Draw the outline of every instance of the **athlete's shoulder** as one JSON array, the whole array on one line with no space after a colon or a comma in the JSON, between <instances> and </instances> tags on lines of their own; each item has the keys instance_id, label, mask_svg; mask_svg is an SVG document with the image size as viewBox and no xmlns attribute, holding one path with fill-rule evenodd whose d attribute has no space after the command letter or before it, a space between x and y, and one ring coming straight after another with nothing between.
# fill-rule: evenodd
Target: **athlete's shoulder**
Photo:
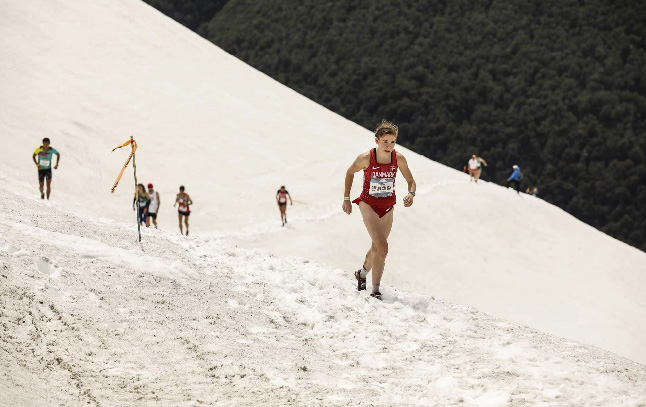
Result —
<instances>
[{"instance_id":1,"label":"athlete's shoulder","mask_svg":"<svg viewBox=\"0 0 646 407\"><path fill-rule=\"evenodd\" d=\"M357 160L364 160L368 159L369 160L371 156L371 151L373 150L369 150L366 152L360 153L357 158Z\"/></svg>"},{"instance_id":2,"label":"athlete's shoulder","mask_svg":"<svg viewBox=\"0 0 646 407\"><path fill-rule=\"evenodd\" d=\"M59 153L55 148L51 147L50 146L50 150L51 150L53 154L59 155Z\"/></svg>"},{"instance_id":3,"label":"athlete's shoulder","mask_svg":"<svg viewBox=\"0 0 646 407\"><path fill-rule=\"evenodd\" d=\"M40 153L43 149L43 146L40 146L36 148L34 152L35 155Z\"/></svg>"},{"instance_id":4,"label":"athlete's shoulder","mask_svg":"<svg viewBox=\"0 0 646 407\"><path fill-rule=\"evenodd\" d=\"M402 165L407 166L407 161L404 155L396 151L396 158L398 165Z\"/></svg>"}]
</instances>

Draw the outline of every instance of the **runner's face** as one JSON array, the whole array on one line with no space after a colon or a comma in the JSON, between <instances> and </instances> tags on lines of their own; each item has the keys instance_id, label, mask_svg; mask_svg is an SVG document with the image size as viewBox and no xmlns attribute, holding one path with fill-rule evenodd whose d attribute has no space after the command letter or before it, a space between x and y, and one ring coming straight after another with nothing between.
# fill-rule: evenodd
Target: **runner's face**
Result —
<instances>
[{"instance_id":1,"label":"runner's face","mask_svg":"<svg viewBox=\"0 0 646 407\"><path fill-rule=\"evenodd\" d=\"M384 135L380 138L376 138L376 143L378 147L379 150L389 153L392 152L395 146L397 137L393 135Z\"/></svg>"},{"instance_id":2,"label":"runner's face","mask_svg":"<svg viewBox=\"0 0 646 407\"><path fill-rule=\"evenodd\" d=\"M48 149L50 144L50 142L43 142L43 145L44 149Z\"/></svg>"}]
</instances>

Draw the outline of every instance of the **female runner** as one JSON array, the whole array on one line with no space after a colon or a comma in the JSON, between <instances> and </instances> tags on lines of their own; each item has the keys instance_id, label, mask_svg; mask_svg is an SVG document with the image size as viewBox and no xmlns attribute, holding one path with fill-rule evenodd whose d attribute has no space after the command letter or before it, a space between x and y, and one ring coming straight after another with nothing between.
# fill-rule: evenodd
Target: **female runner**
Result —
<instances>
[{"instance_id":1,"label":"female runner","mask_svg":"<svg viewBox=\"0 0 646 407\"><path fill-rule=\"evenodd\" d=\"M393 224L393 211L396 200L394 186L398 168L408 183L408 193L403 200L404 206L409 207L413 204L416 188L416 184L404 156L394 150L398 134L398 127L390 122L383 120L375 131L375 142L377 147L365 153L359 155L346 172L343 211L350 215L352 211L350 195L354 174L360 170L364 170L364 181L361 196L351 202L358 204L367 230L372 240L372 244L366 255L362 268L355 273L359 290L366 290L366 274L372 270L372 296L381 300L380 284L385 265L385 260L388 253L388 238Z\"/></svg>"}]
</instances>

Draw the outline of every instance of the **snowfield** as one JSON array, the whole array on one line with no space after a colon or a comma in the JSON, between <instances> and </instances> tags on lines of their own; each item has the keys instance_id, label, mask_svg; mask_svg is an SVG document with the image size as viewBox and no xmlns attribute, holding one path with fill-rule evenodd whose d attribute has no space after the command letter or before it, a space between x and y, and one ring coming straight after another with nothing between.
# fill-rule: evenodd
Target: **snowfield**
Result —
<instances>
[{"instance_id":1,"label":"snowfield","mask_svg":"<svg viewBox=\"0 0 646 407\"><path fill-rule=\"evenodd\" d=\"M198 237L183 238L174 233L146 229L142 243L136 243L134 227L119 222L80 217L0 188L0 406L128 406L147 405L180 406L277 406L292 405L325 406L459 405L472 406L646 406L646 367L598 348L555 337L490 316L469 307L450 304L442 300L392 288L382 303L356 291L350 273L297 258L277 258L261 251L238 248L224 240Z\"/></svg>"},{"instance_id":2,"label":"snowfield","mask_svg":"<svg viewBox=\"0 0 646 407\"><path fill-rule=\"evenodd\" d=\"M0 138L4 154L0 164L0 323L0 406L101 405L512 405L645 405L646 321L646 254L605 235L543 201L487 183L471 184L467 176L401 147L419 186L414 206L405 209L401 203L407 185L400 176L397 183L399 199L382 288L387 300L380 304L355 291L351 273L359 268L370 243L358 210L350 217L340 211L345 170L356 156L374 146L371 132L329 111L248 66L137 0L33 0L3 2L0 13ZM113 196L109 192L128 151L109 152L132 135L138 140L137 167L140 183L154 183L161 196L160 230L145 230L142 244L135 243L131 166ZM40 202L31 154L45 136L61 154L61 167L54 171L52 202ZM193 198L190 239L179 236L174 198L180 184ZM283 183L296 201L288 210L289 226L281 228L274 196ZM361 174L356 174L352 197L358 196Z\"/></svg>"}]
</instances>

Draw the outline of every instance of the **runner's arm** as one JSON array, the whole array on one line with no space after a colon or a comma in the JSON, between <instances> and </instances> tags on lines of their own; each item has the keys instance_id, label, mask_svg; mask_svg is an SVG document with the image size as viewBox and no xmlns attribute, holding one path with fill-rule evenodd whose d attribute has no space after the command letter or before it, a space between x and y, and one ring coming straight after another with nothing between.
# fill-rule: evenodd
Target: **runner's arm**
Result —
<instances>
[{"instance_id":1,"label":"runner's arm","mask_svg":"<svg viewBox=\"0 0 646 407\"><path fill-rule=\"evenodd\" d=\"M179 196L177 194L176 199L176 200L173 206L175 207L179 200Z\"/></svg>"},{"instance_id":2,"label":"runner's arm","mask_svg":"<svg viewBox=\"0 0 646 407\"><path fill-rule=\"evenodd\" d=\"M40 168L38 163L36 159L37 154L35 152L32 156L32 158L37 167Z\"/></svg>"},{"instance_id":3,"label":"runner's arm","mask_svg":"<svg viewBox=\"0 0 646 407\"><path fill-rule=\"evenodd\" d=\"M54 169L58 169L57 168L59 164L60 158L60 153L56 153L57 157L56 166L55 164Z\"/></svg>"},{"instance_id":4,"label":"runner's arm","mask_svg":"<svg viewBox=\"0 0 646 407\"><path fill-rule=\"evenodd\" d=\"M366 169L370 163L369 153L365 153L358 156L346 172L344 190L344 200L342 205L342 209L346 214L351 214L352 210L352 204L350 200L349 200L351 188L353 183L354 175L357 172Z\"/></svg>"},{"instance_id":5,"label":"runner's arm","mask_svg":"<svg viewBox=\"0 0 646 407\"><path fill-rule=\"evenodd\" d=\"M189 205L193 205L193 202L188 194L186 195L187 199L187 204Z\"/></svg>"},{"instance_id":6,"label":"runner's arm","mask_svg":"<svg viewBox=\"0 0 646 407\"><path fill-rule=\"evenodd\" d=\"M287 195L289 197L290 201L290 205L293 205L293 202L290 194L288 192Z\"/></svg>"},{"instance_id":7,"label":"runner's arm","mask_svg":"<svg viewBox=\"0 0 646 407\"><path fill-rule=\"evenodd\" d=\"M349 197L355 173L367 168L370 162L368 156L369 153L365 153L360 155L359 155L346 172L345 181L344 198Z\"/></svg>"},{"instance_id":8,"label":"runner's arm","mask_svg":"<svg viewBox=\"0 0 646 407\"><path fill-rule=\"evenodd\" d=\"M404 206L407 207L413 205L414 195L413 195L416 191L416 183L410 170L407 161L403 155L398 154L397 160L398 166L402 174L406 180L408 184L408 189L409 193L404 198ZM410 193L411 191L413 194Z\"/></svg>"},{"instance_id":9,"label":"runner's arm","mask_svg":"<svg viewBox=\"0 0 646 407\"><path fill-rule=\"evenodd\" d=\"M484 159L480 158L480 161L484 164L485 168L487 165L486 161Z\"/></svg>"},{"instance_id":10,"label":"runner's arm","mask_svg":"<svg viewBox=\"0 0 646 407\"><path fill-rule=\"evenodd\" d=\"M157 199L158 204L157 209L157 213L158 213L161 206L160 199L158 192L155 192Z\"/></svg>"}]
</instances>

